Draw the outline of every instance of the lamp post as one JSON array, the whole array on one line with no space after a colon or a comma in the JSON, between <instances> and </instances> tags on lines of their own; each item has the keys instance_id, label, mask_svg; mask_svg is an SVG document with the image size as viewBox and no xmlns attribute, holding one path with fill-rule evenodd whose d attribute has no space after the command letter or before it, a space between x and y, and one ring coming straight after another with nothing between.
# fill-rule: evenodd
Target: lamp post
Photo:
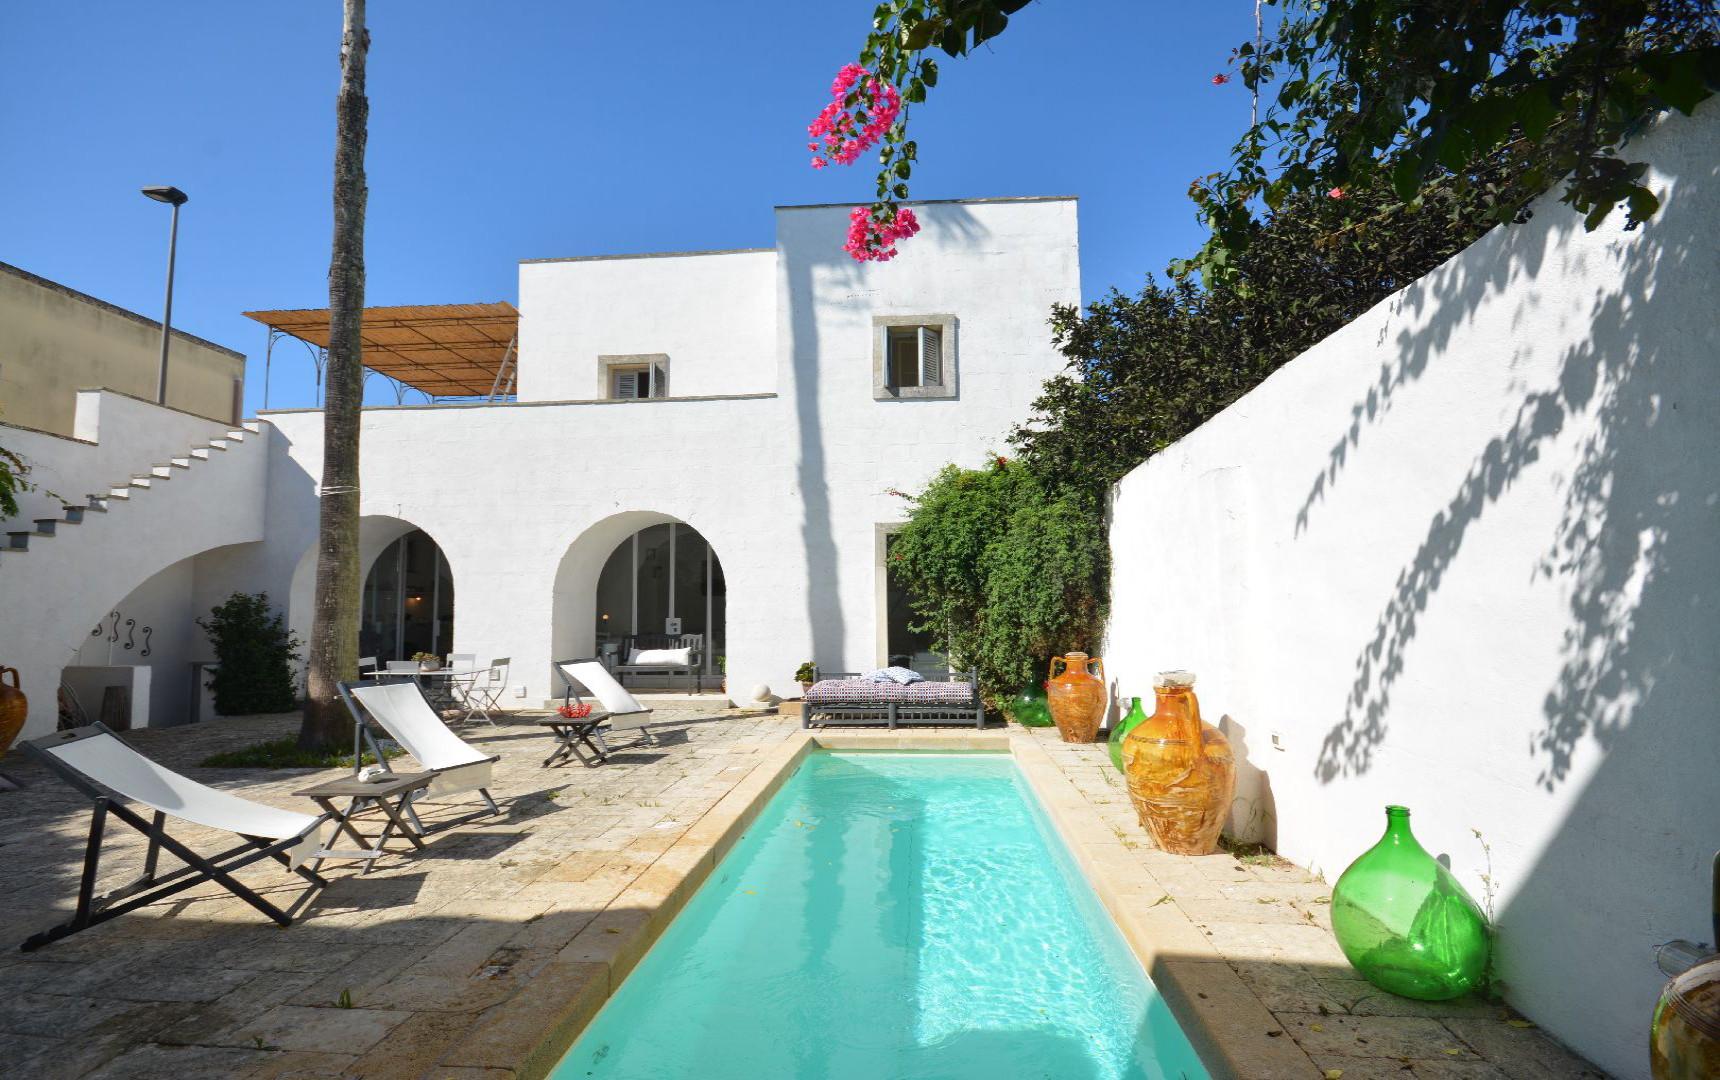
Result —
<instances>
[{"instance_id":1,"label":"lamp post","mask_svg":"<svg viewBox=\"0 0 1720 1080\"><path fill-rule=\"evenodd\" d=\"M157 399L158 404L165 404L167 377L177 230L179 209L189 198L184 192L172 186L153 186L141 189L142 194L151 199L172 206L166 285L158 376Z\"/></svg>"}]
</instances>

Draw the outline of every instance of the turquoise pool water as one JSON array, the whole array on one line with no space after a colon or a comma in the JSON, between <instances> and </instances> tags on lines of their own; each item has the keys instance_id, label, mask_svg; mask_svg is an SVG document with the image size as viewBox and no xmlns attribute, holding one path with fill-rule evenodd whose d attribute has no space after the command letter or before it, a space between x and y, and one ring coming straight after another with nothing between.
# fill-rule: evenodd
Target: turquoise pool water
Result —
<instances>
[{"instance_id":1,"label":"turquoise pool water","mask_svg":"<svg viewBox=\"0 0 1720 1080\"><path fill-rule=\"evenodd\" d=\"M706 1080L996 1080L1007 1078L1204 1080L1208 1074L1071 860L1007 755L818 752L808 757L559 1063L554 1080L667 1080L684 1077Z\"/></svg>"}]
</instances>

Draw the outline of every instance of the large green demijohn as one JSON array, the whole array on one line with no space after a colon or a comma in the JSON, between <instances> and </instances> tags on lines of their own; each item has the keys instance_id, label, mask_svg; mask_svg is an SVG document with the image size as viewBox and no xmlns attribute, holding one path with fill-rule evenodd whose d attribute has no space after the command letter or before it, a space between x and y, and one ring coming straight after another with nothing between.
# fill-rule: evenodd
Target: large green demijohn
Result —
<instances>
[{"instance_id":1,"label":"large green demijohn","mask_svg":"<svg viewBox=\"0 0 1720 1080\"><path fill-rule=\"evenodd\" d=\"M1007 710L1012 718L1019 724L1028 727L1049 727L1053 725L1045 691L1040 685L1031 684L1022 688L1019 693L1010 700Z\"/></svg>"},{"instance_id":2,"label":"large green demijohn","mask_svg":"<svg viewBox=\"0 0 1720 1080\"><path fill-rule=\"evenodd\" d=\"M1338 881L1332 894L1331 917L1334 933L1348 960L1368 981L1392 993L1415 999L1435 1001L1454 998L1480 987L1486 971L1490 944L1486 917L1452 874L1421 847L1411 831L1407 807L1387 806L1387 827L1380 841L1351 864Z\"/></svg>"},{"instance_id":3,"label":"large green demijohn","mask_svg":"<svg viewBox=\"0 0 1720 1080\"><path fill-rule=\"evenodd\" d=\"M1122 756L1122 746L1124 738L1137 726L1149 717L1144 710L1141 697L1133 697L1130 711L1112 728L1108 741L1110 759L1119 772L1125 771Z\"/></svg>"}]
</instances>

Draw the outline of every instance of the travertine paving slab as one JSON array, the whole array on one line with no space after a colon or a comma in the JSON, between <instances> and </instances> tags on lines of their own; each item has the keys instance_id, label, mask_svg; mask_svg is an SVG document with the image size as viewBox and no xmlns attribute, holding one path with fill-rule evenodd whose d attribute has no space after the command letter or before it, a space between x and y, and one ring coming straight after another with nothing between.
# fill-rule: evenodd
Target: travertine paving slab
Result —
<instances>
[{"instance_id":1,"label":"travertine paving slab","mask_svg":"<svg viewBox=\"0 0 1720 1080\"><path fill-rule=\"evenodd\" d=\"M1421 1002L1395 997L1362 980L1347 963L1330 932L1330 888L1303 870L1275 857L1241 860L1227 854L1198 857L1176 856L1157 850L1132 812L1109 855L1081 859L1090 877L1112 877L1119 851L1151 877L1163 892L1108 890L1124 903L1118 921L1209 1063L1220 1058L1236 1077L1340 1077L1344 1080L1574 1080L1605 1075L1540 1032L1502 1004L1469 998L1448 1002ZM1113 790L1092 775L1099 765L1115 774L1103 745L1063 745L1052 730L1011 730L1063 776L1089 819L1109 821L1116 808L1101 793ZM1190 949L1189 934L1199 933L1203 949ZM1141 889L1134 871L1122 879ZM1095 880L1103 899L1108 888Z\"/></svg>"},{"instance_id":2,"label":"travertine paving slab","mask_svg":"<svg viewBox=\"0 0 1720 1080\"><path fill-rule=\"evenodd\" d=\"M800 730L794 720L720 710L694 699L688 706L658 706L657 744L621 748L608 766L541 769L549 738L536 724L509 721L461 728L467 740L501 756L491 790L505 811L434 832L416 858L403 843L365 875L357 863L330 861L322 868L332 885L311 898L296 925L281 930L216 886L200 887L30 954L0 958L0 1073L12 1076L311 1077L496 1077L544 1071L560 1053L555 1039L582 1024L644 949L637 936L617 931L667 919L691 891L688 875L702 860L684 858L675 845L695 827L732 842L742 810L769 786L752 775ZM69 915L88 825L88 804L52 777L14 755L4 765L30 787L0 796L0 949ZM197 764L210 755L295 731L297 716L245 718L126 735L148 755L207 784L273 805L308 811L292 793L335 772L204 769ZM106 889L136 875L145 843L128 829L114 829L104 856L100 885ZM284 906L300 898L303 884L268 865L241 871L240 879ZM431 828L480 808L469 798L424 807ZM185 826L176 834L203 851L230 844L227 835ZM706 815L744 787L750 794L712 826Z\"/></svg>"}]
</instances>

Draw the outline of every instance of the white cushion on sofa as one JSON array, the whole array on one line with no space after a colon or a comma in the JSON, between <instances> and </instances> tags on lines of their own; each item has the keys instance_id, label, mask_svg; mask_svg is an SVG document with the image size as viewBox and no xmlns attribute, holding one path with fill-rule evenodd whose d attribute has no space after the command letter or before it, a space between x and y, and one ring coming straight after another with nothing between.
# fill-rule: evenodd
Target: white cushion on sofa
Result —
<instances>
[{"instance_id":1,"label":"white cushion on sofa","mask_svg":"<svg viewBox=\"0 0 1720 1080\"><path fill-rule=\"evenodd\" d=\"M687 666L690 662L691 648L680 648L670 649L633 649L628 660L629 665Z\"/></svg>"}]
</instances>

